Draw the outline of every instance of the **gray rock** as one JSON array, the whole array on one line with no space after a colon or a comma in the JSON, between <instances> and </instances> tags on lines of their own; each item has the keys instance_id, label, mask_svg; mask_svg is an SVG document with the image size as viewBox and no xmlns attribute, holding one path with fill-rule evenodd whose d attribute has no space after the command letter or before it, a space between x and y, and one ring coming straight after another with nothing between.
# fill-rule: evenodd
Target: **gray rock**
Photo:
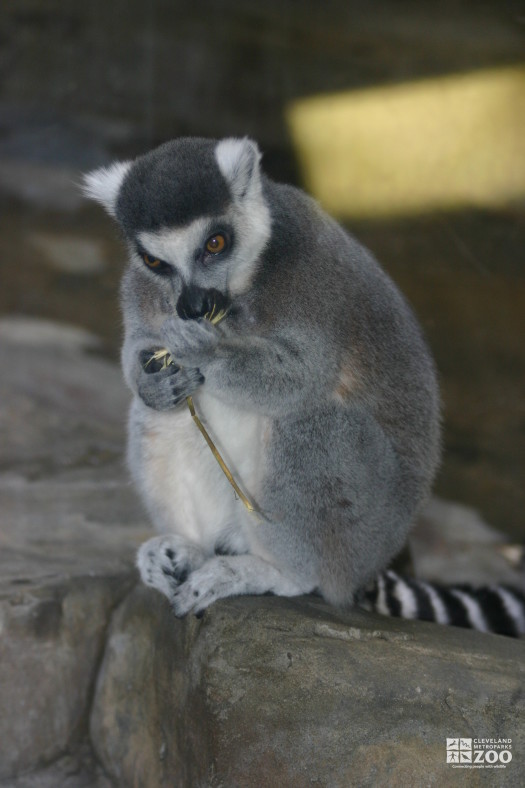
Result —
<instances>
[{"instance_id":1,"label":"gray rock","mask_svg":"<svg viewBox=\"0 0 525 788\"><path fill-rule=\"evenodd\" d=\"M111 788L112 783L103 773L101 767L95 762L91 752L87 746L80 746L75 753L71 753L60 758L56 761L34 772L16 777L0 782L0 788Z\"/></svg>"},{"instance_id":2,"label":"gray rock","mask_svg":"<svg viewBox=\"0 0 525 788\"><path fill-rule=\"evenodd\" d=\"M516 744L525 736L523 691L525 644L504 638L433 625L387 619L357 611L341 615L317 599L242 598L223 601L210 608L202 620L176 621L163 598L141 587L125 600L114 617L98 679L91 721L91 734L97 755L117 785L154 786L251 786L258 788L281 786L390 786L451 784L457 775L446 761L446 737L511 737ZM520 785L522 770L517 751L513 762L498 772L498 785ZM495 773L487 770L475 772L474 784L490 782Z\"/></svg>"},{"instance_id":3,"label":"gray rock","mask_svg":"<svg viewBox=\"0 0 525 788\"><path fill-rule=\"evenodd\" d=\"M126 477L122 461L128 395L124 388L120 372L116 365L93 354L97 347L97 339L80 328L36 319L13 317L0 320L0 365L5 372L0 379L0 429L4 437L0 444L0 471L19 474L25 478L86 479L86 468L90 477L105 480Z\"/></svg>"},{"instance_id":4,"label":"gray rock","mask_svg":"<svg viewBox=\"0 0 525 788\"><path fill-rule=\"evenodd\" d=\"M48 762L65 752L75 739L81 736L110 612L130 587L130 572L114 573L112 577L107 570L91 577L73 577L64 566L61 578L58 573L58 564L48 559L46 566L48 577L43 578L41 561L18 556L23 575L9 583L3 582L0 592L0 624L2 631L0 667L0 708L13 712L2 716L0 727L0 778L7 778ZM10 564L10 555L8 551L2 555L2 570L5 563Z\"/></svg>"},{"instance_id":5,"label":"gray rock","mask_svg":"<svg viewBox=\"0 0 525 788\"><path fill-rule=\"evenodd\" d=\"M95 338L77 328L41 321L14 318L0 320L0 364L4 372L0 385L0 640L0 709L12 712L0 716L0 779L9 780L61 757L85 737L88 708L111 612L136 580L132 566L135 548L147 531L144 515L129 485L122 461L127 396L116 365L89 354L98 346ZM33 777L36 785L52 784L53 774L62 775L60 784L67 785L68 773L73 767L62 759L62 765Z\"/></svg>"},{"instance_id":6,"label":"gray rock","mask_svg":"<svg viewBox=\"0 0 525 788\"><path fill-rule=\"evenodd\" d=\"M476 510L454 502L445 501L434 497L427 504L409 538L410 553L413 563L414 574L420 579L446 584L469 583L473 585L489 585L496 582L507 584L525 590L525 573L523 569L523 546L510 544L507 537L486 523Z\"/></svg>"},{"instance_id":7,"label":"gray rock","mask_svg":"<svg viewBox=\"0 0 525 788\"><path fill-rule=\"evenodd\" d=\"M42 253L46 263L60 271L82 275L89 275L98 273L106 267L106 263L103 246L99 241L62 233L38 232L32 232L28 239L38 252Z\"/></svg>"},{"instance_id":8,"label":"gray rock","mask_svg":"<svg viewBox=\"0 0 525 788\"><path fill-rule=\"evenodd\" d=\"M45 163L21 161L0 158L0 190L11 199L16 199L41 209L53 209L66 213L77 211L82 207L83 199L78 185L79 179L79 172L66 166L59 166Z\"/></svg>"}]
</instances>

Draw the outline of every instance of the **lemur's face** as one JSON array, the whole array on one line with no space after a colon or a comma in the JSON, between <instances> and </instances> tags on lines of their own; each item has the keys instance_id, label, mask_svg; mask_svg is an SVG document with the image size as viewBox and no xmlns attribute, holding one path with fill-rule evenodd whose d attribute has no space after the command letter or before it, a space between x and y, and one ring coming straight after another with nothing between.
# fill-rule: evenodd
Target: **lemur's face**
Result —
<instances>
[{"instance_id":1,"label":"lemur's face","mask_svg":"<svg viewBox=\"0 0 525 788\"><path fill-rule=\"evenodd\" d=\"M255 144L248 140L227 139L220 141L180 139L166 144L132 162L117 163L110 168L98 170L85 177L87 195L101 202L122 227L128 243L131 265L144 286L150 281L175 306L180 317L194 318L206 315L213 303L224 309L231 299L248 289L254 274L257 260L270 235L270 214L262 193L259 166L260 155Z\"/></svg>"}]
</instances>

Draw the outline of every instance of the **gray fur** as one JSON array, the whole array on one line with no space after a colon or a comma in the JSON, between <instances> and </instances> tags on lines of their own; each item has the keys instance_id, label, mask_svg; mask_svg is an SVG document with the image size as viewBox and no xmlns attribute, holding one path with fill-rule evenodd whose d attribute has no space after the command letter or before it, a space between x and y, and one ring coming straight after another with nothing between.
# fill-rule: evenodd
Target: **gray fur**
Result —
<instances>
[{"instance_id":1,"label":"gray fur","mask_svg":"<svg viewBox=\"0 0 525 788\"><path fill-rule=\"evenodd\" d=\"M411 309L373 257L300 190L270 181L260 171L258 146L247 140L215 141L183 139L168 143L120 170L125 173L111 206L127 238L131 259L121 287L125 334L122 358L125 378L136 396L130 419L130 467L157 527L167 535L141 547L137 561L144 581L166 594L179 614L199 612L218 597L241 593L299 594L317 589L333 604L351 604L355 593L380 572L400 549L417 512L429 491L439 459L439 398L433 362ZM230 490L196 428L192 429L182 398L195 392L211 430L221 431L221 407L233 425L220 450L235 457L233 442L246 434L246 448L232 469L251 482L250 493L265 517L260 521L247 514L240 501L232 501ZM217 327L201 320L183 320L175 314L178 299L187 287L216 289L231 301L231 312ZM182 495L172 474L157 488L155 482L176 450L181 474L200 456L192 490ZM145 375L141 353L166 346L183 370ZM232 246L223 256L207 259L202 250L207 237L225 228L231 236ZM136 249L163 255L172 274L161 276L146 268ZM208 497L217 523L190 522L195 507ZM181 583L176 579L187 548L199 557ZM97 198L97 173L89 176L90 195L105 203L104 190ZM231 546L234 556L214 555L217 546ZM163 493L173 484L174 499ZM250 430L260 438L254 447ZM220 505L212 507L218 490Z\"/></svg>"}]
</instances>

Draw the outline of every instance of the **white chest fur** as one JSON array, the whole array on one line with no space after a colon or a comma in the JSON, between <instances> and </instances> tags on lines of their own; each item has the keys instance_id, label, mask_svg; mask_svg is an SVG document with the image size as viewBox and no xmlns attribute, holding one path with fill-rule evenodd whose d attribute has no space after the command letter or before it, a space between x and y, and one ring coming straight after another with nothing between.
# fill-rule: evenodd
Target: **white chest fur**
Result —
<instances>
[{"instance_id":1,"label":"white chest fur","mask_svg":"<svg viewBox=\"0 0 525 788\"><path fill-rule=\"evenodd\" d=\"M138 451L141 460L137 463L131 462L133 472L158 529L166 533L175 532L211 551L221 532L249 524L250 517L243 504L236 496L185 404L167 413L155 412L136 402L132 417L140 421L139 430L131 430L130 458ZM239 411L202 392L198 392L193 397L196 411L241 489L252 500L257 500L264 471L265 462L264 442L269 426L268 420L260 415Z\"/></svg>"}]
</instances>

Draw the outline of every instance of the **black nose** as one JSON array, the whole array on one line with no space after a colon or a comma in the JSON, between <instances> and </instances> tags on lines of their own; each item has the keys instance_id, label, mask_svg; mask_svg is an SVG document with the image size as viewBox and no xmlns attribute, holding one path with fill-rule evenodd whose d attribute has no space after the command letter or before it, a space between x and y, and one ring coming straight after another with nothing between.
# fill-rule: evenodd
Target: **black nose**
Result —
<instances>
[{"instance_id":1,"label":"black nose","mask_svg":"<svg viewBox=\"0 0 525 788\"><path fill-rule=\"evenodd\" d=\"M228 298L222 293L215 289L205 289L192 285L184 287L177 303L176 309L178 316L184 319L196 319L201 318L212 312L215 305L215 313L221 309L226 309L229 303Z\"/></svg>"}]
</instances>

